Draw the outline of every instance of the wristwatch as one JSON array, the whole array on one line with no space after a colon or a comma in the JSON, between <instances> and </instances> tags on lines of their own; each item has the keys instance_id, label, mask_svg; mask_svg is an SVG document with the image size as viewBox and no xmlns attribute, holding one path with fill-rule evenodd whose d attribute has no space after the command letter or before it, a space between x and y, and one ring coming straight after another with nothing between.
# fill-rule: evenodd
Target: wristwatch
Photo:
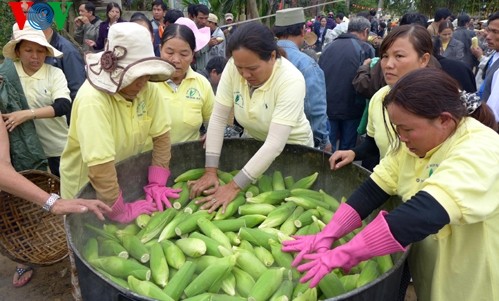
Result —
<instances>
[{"instance_id":1,"label":"wristwatch","mask_svg":"<svg viewBox=\"0 0 499 301\"><path fill-rule=\"evenodd\" d=\"M61 198L60 196L54 193L51 193L50 196L42 207L45 211L50 212L51 209L54 204L57 200Z\"/></svg>"}]
</instances>

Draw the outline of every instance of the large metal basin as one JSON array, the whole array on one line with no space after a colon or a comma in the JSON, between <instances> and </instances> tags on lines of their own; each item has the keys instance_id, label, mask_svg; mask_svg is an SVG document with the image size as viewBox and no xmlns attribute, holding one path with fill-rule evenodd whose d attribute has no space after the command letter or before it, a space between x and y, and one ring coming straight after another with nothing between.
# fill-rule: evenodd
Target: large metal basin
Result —
<instances>
[{"instance_id":1,"label":"large metal basin","mask_svg":"<svg viewBox=\"0 0 499 301\"><path fill-rule=\"evenodd\" d=\"M369 175L369 171L359 166L354 164L333 172L329 168L328 159L329 155L310 147L287 145L282 153L273 163L267 172L268 175L275 170L279 170L285 175L293 175L297 180L318 170L319 176L314 188L321 188L339 199L343 196L348 197ZM153 300L126 290L103 277L84 260L80 252L89 235L84 231L83 223L102 225L92 214L77 215L73 214L66 218L65 225L70 246L74 252L83 298L89 301L97 300L110 301L133 300ZM382 275L376 280L365 286L340 296L327 300L376 301L393 301L398 300L404 262L407 256L407 252L392 255L395 265L393 269ZM143 196L143 186L147 184L147 170L151 160L151 153L149 152L125 160L117 165L118 177L125 201L133 201ZM263 143L250 139L225 139L220 164L220 169L226 171L241 169L244 165L260 147ZM201 142L189 142L172 145L172 160L171 164L172 180L177 175L188 169L204 167L205 155ZM80 191L78 196L84 198L95 198L95 192L90 184ZM386 204L385 209L389 210L400 200L393 198Z\"/></svg>"}]
</instances>

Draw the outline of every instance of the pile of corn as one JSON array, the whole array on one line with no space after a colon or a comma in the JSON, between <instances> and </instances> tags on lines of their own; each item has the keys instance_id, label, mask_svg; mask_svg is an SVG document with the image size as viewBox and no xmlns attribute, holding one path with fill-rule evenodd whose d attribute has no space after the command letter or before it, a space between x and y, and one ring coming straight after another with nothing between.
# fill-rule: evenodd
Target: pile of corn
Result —
<instances>
[{"instance_id":1,"label":"pile of corn","mask_svg":"<svg viewBox=\"0 0 499 301\"><path fill-rule=\"evenodd\" d=\"M302 301L324 300L347 292L373 281L393 266L390 255L379 257L361 263L345 275L340 269L335 269L322 280L317 288L309 288L307 283L298 282L302 275L291 265L293 254L281 252L282 241L292 239L290 235L316 234L330 221L339 204L337 200L323 191L310 190L319 175L315 173L295 182L292 176L284 177L278 170L271 175L264 175L228 205L225 213L202 210L188 196L187 181L197 179L204 173L204 169L192 169L176 178L174 187L183 189L178 199L174 200L173 207L150 216L141 215L130 225L103 224L103 228L85 224L95 235L87 240L82 251L83 256L95 269L115 283L138 294L159 300L263 301L291 300ZM228 183L237 171L230 173L219 171L220 183ZM333 246L337 246L351 239L357 230L336 242Z\"/></svg>"}]
</instances>

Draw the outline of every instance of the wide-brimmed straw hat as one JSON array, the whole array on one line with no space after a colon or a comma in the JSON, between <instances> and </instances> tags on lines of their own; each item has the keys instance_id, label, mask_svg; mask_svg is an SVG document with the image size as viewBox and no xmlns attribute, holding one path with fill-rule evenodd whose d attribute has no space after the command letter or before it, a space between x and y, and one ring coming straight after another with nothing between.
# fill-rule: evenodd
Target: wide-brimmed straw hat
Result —
<instances>
[{"instance_id":1,"label":"wide-brimmed straw hat","mask_svg":"<svg viewBox=\"0 0 499 301\"><path fill-rule=\"evenodd\" d=\"M193 32L195 37L196 45L195 52L199 51L200 50L207 45L211 37L211 31L209 27L204 27L199 29L196 25L191 19L183 17L179 18L178 18L175 24L184 25L190 28Z\"/></svg>"},{"instance_id":2,"label":"wide-brimmed straw hat","mask_svg":"<svg viewBox=\"0 0 499 301\"><path fill-rule=\"evenodd\" d=\"M317 36L314 32L310 31L311 32L306 32L304 36L304 40L306 44L310 46L314 45L317 41L318 37Z\"/></svg>"},{"instance_id":3,"label":"wide-brimmed straw hat","mask_svg":"<svg viewBox=\"0 0 499 301\"><path fill-rule=\"evenodd\" d=\"M165 60L155 57L153 46L150 33L144 26L131 22L121 22L110 27L108 35L108 41L104 51L97 53L90 53L86 55L87 75L89 82L97 89L113 94L128 86L138 78L146 75L150 75L149 81L156 82L160 82L168 80L176 69Z\"/></svg>"},{"instance_id":4,"label":"wide-brimmed straw hat","mask_svg":"<svg viewBox=\"0 0 499 301\"><path fill-rule=\"evenodd\" d=\"M38 44L47 48L47 55L53 57L61 57L63 54L52 46L49 43L46 39L43 31L34 29L26 22L22 31L19 27L17 23L13 25L12 29L13 33L12 38L3 48L3 56L12 59L16 59L17 57L15 50L16 45L23 40L30 41Z\"/></svg>"}]
</instances>

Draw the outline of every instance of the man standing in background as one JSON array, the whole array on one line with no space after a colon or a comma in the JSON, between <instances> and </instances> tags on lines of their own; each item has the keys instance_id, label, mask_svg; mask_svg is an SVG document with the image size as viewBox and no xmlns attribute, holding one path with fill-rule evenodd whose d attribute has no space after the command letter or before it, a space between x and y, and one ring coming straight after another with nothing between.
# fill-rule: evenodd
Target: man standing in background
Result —
<instances>
[{"instance_id":1,"label":"man standing in background","mask_svg":"<svg viewBox=\"0 0 499 301\"><path fill-rule=\"evenodd\" d=\"M152 12L153 18L150 20L153 28L154 46L155 57L160 57L160 50L161 38L159 33L159 29L164 25L164 18L167 11L167 7L165 3L161 0L155 0L152 4Z\"/></svg>"},{"instance_id":2,"label":"man standing in background","mask_svg":"<svg viewBox=\"0 0 499 301\"><path fill-rule=\"evenodd\" d=\"M210 13L208 19L207 25L210 29L211 33L211 38L208 44L209 48L207 62L213 57L220 56L225 57L226 47L225 36L223 32L219 26L218 28L218 17L214 14Z\"/></svg>"},{"instance_id":3,"label":"man standing in background","mask_svg":"<svg viewBox=\"0 0 499 301\"><path fill-rule=\"evenodd\" d=\"M306 86L306 92L304 102L304 108L305 114L312 128L314 139L314 146L325 151L331 152L332 148L330 141L329 143L328 121L326 113L326 88L325 84L324 73L315 61L308 55L300 51L300 47L304 45L304 30L305 20L303 8L299 7L297 8L290 8L277 11L275 25L273 29L275 35L278 39L277 45L286 51L288 60L303 74Z\"/></svg>"},{"instance_id":4,"label":"man standing in background","mask_svg":"<svg viewBox=\"0 0 499 301\"><path fill-rule=\"evenodd\" d=\"M372 23L367 18L361 17L353 17L348 24L348 32L340 35L324 50L319 59L319 65L324 72L326 83L327 109L327 113L330 125L330 135L329 139L333 146L333 151L336 150L335 145L339 139L339 150L350 149L356 145L357 137L357 131L366 103L366 99L360 95L356 93L352 83L358 69L366 59L374 57L374 49L367 41Z\"/></svg>"},{"instance_id":5,"label":"man standing in background","mask_svg":"<svg viewBox=\"0 0 499 301\"><path fill-rule=\"evenodd\" d=\"M80 5L78 10L80 15L74 19L75 26L74 39L80 44L82 48L84 53L89 52L93 52L93 48L87 45L86 40L90 40L96 42L98 38L99 27L102 21L99 17L95 15L95 11L96 7L92 2L87 2Z\"/></svg>"}]
</instances>

